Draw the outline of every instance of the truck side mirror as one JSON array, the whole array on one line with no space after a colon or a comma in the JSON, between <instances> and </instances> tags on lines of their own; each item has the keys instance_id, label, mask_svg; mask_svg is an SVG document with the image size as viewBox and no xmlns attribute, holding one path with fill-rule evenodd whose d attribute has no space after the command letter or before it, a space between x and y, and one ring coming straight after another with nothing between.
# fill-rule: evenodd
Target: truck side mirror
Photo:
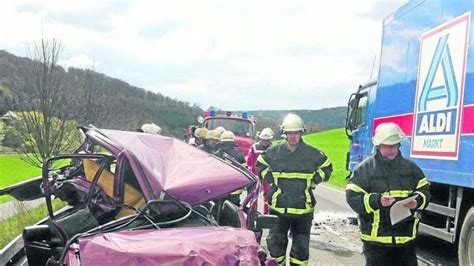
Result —
<instances>
[{"instance_id":1,"label":"truck side mirror","mask_svg":"<svg viewBox=\"0 0 474 266\"><path fill-rule=\"evenodd\" d=\"M347 109L346 118L345 132L349 139L351 139L352 135L351 137L352 130L354 129L353 121L354 115L354 110L356 110L358 98L357 95L357 93L352 93L348 101L348 105Z\"/></svg>"}]
</instances>

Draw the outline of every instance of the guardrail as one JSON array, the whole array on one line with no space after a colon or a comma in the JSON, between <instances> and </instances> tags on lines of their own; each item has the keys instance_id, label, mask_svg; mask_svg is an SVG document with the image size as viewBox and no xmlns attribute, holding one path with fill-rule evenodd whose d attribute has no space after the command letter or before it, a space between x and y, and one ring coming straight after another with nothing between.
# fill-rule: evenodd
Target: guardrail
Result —
<instances>
[{"instance_id":1,"label":"guardrail","mask_svg":"<svg viewBox=\"0 0 474 266\"><path fill-rule=\"evenodd\" d=\"M0 250L0 265L26 265L26 255L24 251L24 242L21 234L6 245L4 248ZM66 206L55 212L54 211L54 215L57 215L71 208L70 206ZM34 225L44 224L48 219L48 217L42 219Z\"/></svg>"},{"instance_id":2,"label":"guardrail","mask_svg":"<svg viewBox=\"0 0 474 266\"><path fill-rule=\"evenodd\" d=\"M22 255L22 250L24 246L22 235L19 235L12 241L6 246L2 249L0 251L0 265L8 265L13 264L18 260L19 260Z\"/></svg>"}]
</instances>

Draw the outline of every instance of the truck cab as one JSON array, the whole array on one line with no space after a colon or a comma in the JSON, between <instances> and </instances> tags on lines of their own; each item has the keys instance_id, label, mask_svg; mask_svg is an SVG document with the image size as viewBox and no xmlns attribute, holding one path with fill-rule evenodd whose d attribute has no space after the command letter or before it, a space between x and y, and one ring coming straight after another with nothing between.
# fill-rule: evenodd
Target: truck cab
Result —
<instances>
[{"instance_id":1,"label":"truck cab","mask_svg":"<svg viewBox=\"0 0 474 266\"><path fill-rule=\"evenodd\" d=\"M222 127L229 131L233 132L235 136L236 149L242 153L245 157L255 141L256 137L256 124L255 119L246 112L238 113L233 113L229 111L222 113L211 110L206 112L205 112L203 121L201 126L211 129L215 129L218 127Z\"/></svg>"},{"instance_id":2,"label":"truck cab","mask_svg":"<svg viewBox=\"0 0 474 266\"><path fill-rule=\"evenodd\" d=\"M350 141L350 147L346 159L346 169L350 171L359 163L372 154L373 146L371 140L371 133L369 129L372 127L372 120L367 118L372 114L371 110L374 104L374 98L376 87L376 80L372 80L358 87L357 92L352 94L349 99L346 119L345 132Z\"/></svg>"}]
</instances>

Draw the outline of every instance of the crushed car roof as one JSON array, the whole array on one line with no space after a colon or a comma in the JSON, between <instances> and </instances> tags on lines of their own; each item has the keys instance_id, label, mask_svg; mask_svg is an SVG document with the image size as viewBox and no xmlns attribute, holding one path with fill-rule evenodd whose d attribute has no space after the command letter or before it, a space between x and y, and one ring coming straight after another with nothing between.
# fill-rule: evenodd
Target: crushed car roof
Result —
<instances>
[{"instance_id":1,"label":"crushed car roof","mask_svg":"<svg viewBox=\"0 0 474 266\"><path fill-rule=\"evenodd\" d=\"M161 191L163 190L172 197L190 204L198 204L224 195L255 182L253 179L240 170L217 158L177 139L153 134L123 131L98 129L91 129L85 133L92 140L109 148L112 154L118 158L125 155L130 161L139 182L141 178L145 178L149 183L154 194L158 197L162 196ZM133 161L140 165L134 167Z\"/></svg>"}]
</instances>

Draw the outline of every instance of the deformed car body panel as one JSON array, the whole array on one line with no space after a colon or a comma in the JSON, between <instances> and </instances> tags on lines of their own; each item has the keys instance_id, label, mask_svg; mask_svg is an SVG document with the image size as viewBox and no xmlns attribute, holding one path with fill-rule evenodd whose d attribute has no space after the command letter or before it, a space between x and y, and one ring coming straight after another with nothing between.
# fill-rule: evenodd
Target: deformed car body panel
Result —
<instances>
[{"instance_id":1,"label":"deformed car body panel","mask_svg":"<svg viewBox=\"0 0 474 266\"><path fill-rule=\"evenodd\" d=\"M193 228L178 228L158 230L145 230L131 231L102 234L84 238L79 241L80 251L80 264L85 265L260 265L257 254L259 246L255 239L255 235L250 230L228 227L195 227ZM70 264L74 264L71 259Z\"/></svg>"}]
</instances>

